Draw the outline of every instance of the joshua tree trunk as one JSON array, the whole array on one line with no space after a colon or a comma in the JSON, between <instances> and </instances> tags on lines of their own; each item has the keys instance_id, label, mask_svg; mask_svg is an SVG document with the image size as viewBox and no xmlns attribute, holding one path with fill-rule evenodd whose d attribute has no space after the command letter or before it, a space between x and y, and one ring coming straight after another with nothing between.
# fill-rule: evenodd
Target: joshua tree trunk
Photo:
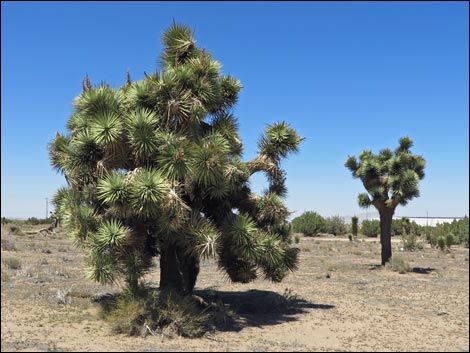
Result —
<instances>
[{"instance_id":1,"label":"joshua tree trunk","mask_svg":"<svg viewBox=\"0 0 470 353\"><path fill-rule=\"evenodd\" d=\"M171 289L185 295L190 294L194 288L199 270L199 258L196 256L185 254L183 249L172 243L167 242L161 246L160 265L160 289Z\"/></svg>"},{"instance_id":2,"label":"joshua tree trunk","mask_svg":"<svg viewBox=\"0 0 470 353\"><path fill-rule=\"evenodd\" d=\"M392 255L391 238L391 228L394 211L395 210L386 208L386 209L379 212L380 216L380 220L381 234L380 238L381 242L381 253L382 265L385 265L390 259Z\"/></svg>"}]
</instances>

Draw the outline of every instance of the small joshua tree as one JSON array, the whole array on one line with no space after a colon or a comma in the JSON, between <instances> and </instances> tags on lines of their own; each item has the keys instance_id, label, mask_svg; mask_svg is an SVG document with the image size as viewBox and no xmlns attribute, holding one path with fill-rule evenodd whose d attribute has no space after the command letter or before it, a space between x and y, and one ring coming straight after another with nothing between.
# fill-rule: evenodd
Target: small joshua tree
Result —
<instances>
[{"instance_id":1,"label":"small joshua tree","mask_svg":"<svg viewBox=\"0 0 470 353\"><path fill-rule=\"evenodd\" d=\"M358 233L358 217L356 216L354 216L351 218L352 222L352 233L355 238L357 237Z\"/></svg>"},{"instance_id":2,"label":"small joshua tree","mask_svg":"<svg viewBox=\"0 0 470 353\"><path fill-rule=\"evenodd\" d=\"M380 219L382 254L381 252L382 265L389 261L392 255L391 238L391 227L393 215L397 206L400 205L404 206L412 199L419 196L418 182L424 178L425 159L421 156L414 155L409 151L413 144L412 140L408 137L404 137L399 140L399 146L394 152L389 149L382 149L378 155L373 154L370 150L363 151L359 156L359 160L353 156L349 156L344 165L351 171L354 178L359 178L363 184L368 193L359 194L358 200L359 206L367 208L372 205L379 211Z\"/></svg>"},{"instance_id":3,"label":"small joshua tree","mask_svg":"<svg viewBox=\"0 0 470 353\"><path fill-rule=\"evenodd\" d=\"M125 85L115 90L105 84L93 86L87 76L83 83L83 91L74 101L74 111L66 125L68 132L64 135L57 133L49 148L52 166L65 175L67 186L59 189L54 198L54 203L63 222L77 246L84 248L89 254L87 277L102 283L112 283L123 277L131 294L137 292L140 277L152 266L152 257L160 257L160 289L170 288L184 294L190 294L196 283L200 260L212 256L217 256L219 266L235 282L250 282L260 274L273 281L280 281L288 272L296 269L299 250L288 246L289 226L287 219L289 213L282 200L286 193L285 173L281 168L281 161L291 153L297 151L302 139L285 121L269 125L259 142L259 153L255 159L247 162L242 160L242 144L238 135L237 121L231 112L242 86L237 78L220 74L220 65L206 50L197 48L191 29L174 23L163 35L164 52L161 57L161 70L132 83L129 73ZM264 195L255 195L249 188L248 180L255 172L265 172L270 185Z\"/></svg>"}]
</instances>

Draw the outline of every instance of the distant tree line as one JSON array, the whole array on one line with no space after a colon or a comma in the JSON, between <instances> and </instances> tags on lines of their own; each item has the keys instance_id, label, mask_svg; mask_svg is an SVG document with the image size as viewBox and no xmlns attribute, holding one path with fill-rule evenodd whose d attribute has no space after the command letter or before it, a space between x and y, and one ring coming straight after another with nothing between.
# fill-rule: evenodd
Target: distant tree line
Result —
<instances>
[{"instance_id":1,"label":"distant tree line","mask_svg":"<svg viewBox=\"0 0 470 353\"><path fill-rule=\"evenodd\" d=\"M461 244L468 248L469 246L469 220L468 216L463 217L465 218L459 220L455 220L450 223L442 223L433 227L429 226L420 227L423 229L421 233L426 235L426 239L431 245L433 247L439 246L439 239L445 239L446 244L447 246Z\"/></svg>"},{"instance_id":2,"label":"distant tree line","mask_svg":"<svg viewBox=\"0 0 470 353\"><path fill-rule=\"evenodd\" d=\"M1 220L1 224L14 224L23 225L21 224L28 225L39 225L50 224L54 221L52 217L46 218L41 218L31 217L25 220L21 219L12 219L4 217L2 217Z\"/></svg>"},{"instance_id":3,"label":"distant tree line","mask_svg":"<svg viewBox=\"0 0 470 353\"><path fill-rule=\"evenodd\" d=\"M451 223L444 223L433 226L421 226L406 217L399 219L393 219L391 226L391 236L404 236L408 235L425 236L427 242L434 247L438 247L439 243L438 239L441 237L447 246L461 244L469 248L469 218L465 217L459 220L455 220ZM291 222L292 231L296 233L301 233L307 236L316 236L323 233L337 235L343 235L354 231L352 225L346 224L343 218L339 216L334 216L325 218L313 211L308 211L295 218ZM358 233L368 237L377 237L380 233L380 220L364 220L358 227Z\"/></svg>"}]
</instances>

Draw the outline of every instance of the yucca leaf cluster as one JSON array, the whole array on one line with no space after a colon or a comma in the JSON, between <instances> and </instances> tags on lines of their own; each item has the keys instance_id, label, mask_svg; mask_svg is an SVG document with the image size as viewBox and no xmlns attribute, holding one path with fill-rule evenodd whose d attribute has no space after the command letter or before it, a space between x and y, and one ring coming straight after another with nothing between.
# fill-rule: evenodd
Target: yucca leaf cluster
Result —
<instances>
[{"instance_id":1,"label":"yucca leaf cluster","mask_svg":"<svg viewBox=\"0 0 470 353\"><path fill-rule=\"evenodd\" d=\"M350 155L346 161L345 166L351 171L354 178L359 178L363 184L368 193L363 193L358 196L358 202L361 207L368 207L370 206L394 208L398 205L404 206L412 199L420 195L418 184L424 178L425 160L421 155L414 155L409 151L413 144L412 140L408 137L402 137L399 141L399 146L393 151L387 148L382 150L376 155L369 150L365 150L359 155L359 159Z\"/></svg>"},{"instance_id":2,"label":"yucca leaf cluster","mask_svg":"<svg viewBox=\"0 0 470 353\"><path fill-rule=\"evenodd\" d=\"M287 192L285 185L286 172L281 168L281 161L291 153L297 152L302 139L286 122L270 124L259 141L259 152L256 159L246 162L242 159L243 146L238 131L238 122L232 111L242 86L237 78L221 74L221 65L204 49L198 48L192 32L188 27L174 23L163 35L164 48L158 70L140 80L132 81L128 72L126 83L117 89L106 84L92 85L87 75L82 85L83 91L73 100L73 112L66 125L67 132L56 137L49 145L50 160L53 167L65 176L68 185L58 190L54 203L76 245L86 250L89 255L87 277L102 283L111 283L123 278L131 289L135 290L141 277L152 267L152 257L160 257L162 275L160 284L189 293L194 286L200 258L217 257L220 268L226 272L232 281L249 282L261 275L273 281L279 281L297 266L297 250L288 246L289 225L287 219L289 212L282 202ZM254 194L249 187L249 177L256 172L266 173L270 185L262 196Z\"/></svg>"}]
</instances>

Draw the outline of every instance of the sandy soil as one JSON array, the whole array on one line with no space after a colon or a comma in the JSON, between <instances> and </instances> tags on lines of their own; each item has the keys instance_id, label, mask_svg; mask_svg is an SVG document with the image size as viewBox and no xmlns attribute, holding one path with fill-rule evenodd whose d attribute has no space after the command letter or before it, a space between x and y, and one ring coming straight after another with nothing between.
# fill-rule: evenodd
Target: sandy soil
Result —
<instances>
[{"instance_id":1,"label":"sandy soil","mask_svg":"<svg viewBox=\"0 0 470 353\"><path fill-rule=\"evenodd\" d=\"M203 262L195 293L201 296L217 296L232 313L236 323L202 338L194 339L146 336L146 338L112 334L108 325L97 317L97 306L90 298L97 293L117 292L120 288L101 286L83 278L84 256L72 247L70 240L61 235L11 235L6 227L2 227L1 308L1 351L8 351L296 351L469 351L469 250L455 246L448 254L427 246L420 252L400 252L398 238L394 242L394 253L400 253L413 268L413 272L401 274L380 266L380 245L377 239L370 239L366 242L351 242L336 238L300 238L301 254L300 269L279 284L258 280L247 285L229 283L224 275L218 271L214 261ZM144 278L150 285L158 285L159 274L157 269ZM21 268L10 269L5 260L12 257L19 259ZM64 304L58 298L58 291L69 292ZM279 305L290 305L289 310L279 310Z\"/></svg>"}]
</instances>

